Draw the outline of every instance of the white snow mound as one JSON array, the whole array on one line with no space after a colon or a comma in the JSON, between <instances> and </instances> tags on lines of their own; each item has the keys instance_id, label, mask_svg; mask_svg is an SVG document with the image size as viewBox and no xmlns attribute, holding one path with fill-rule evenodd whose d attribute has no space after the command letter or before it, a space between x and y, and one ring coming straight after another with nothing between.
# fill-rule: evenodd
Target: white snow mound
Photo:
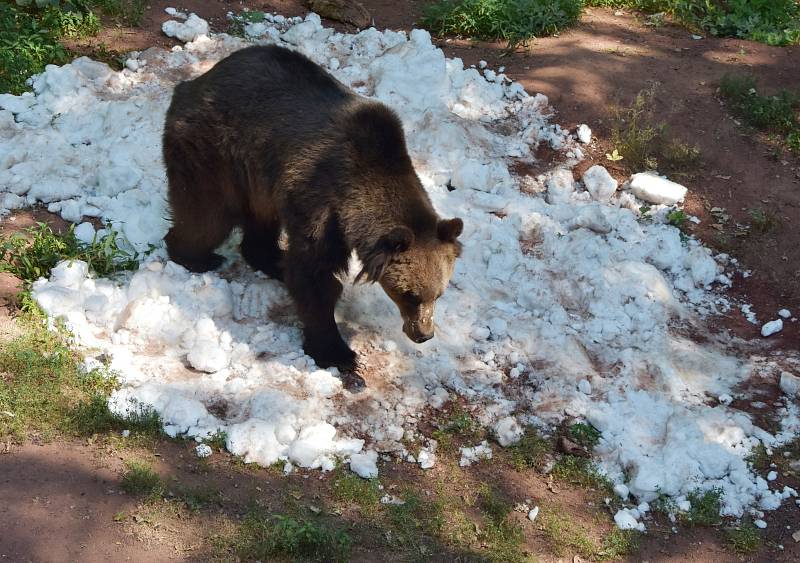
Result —
<instances>
[{"instance_id":1,"label":"white snow mound","mask_svg":"<svg viewBox=\"0 0 800 563\"><path fill-rule=\"evenodd\" d=\"M32 78L33 93L0 96L0 204L8 209L40 203L73 222L95 217L110 222L133 251L156 247L138 271L112 280L94 278L83 263L62 264L33 287L33 296L49 315L63 319L81 345L109 361L121 384L109 404L119 414L152 407L162 416L168 434L204 438L225 431L227 448L247 461L330 470L342 458L364 477L377 474L376 452L402 452L426 469L436 464L433 443L411 458L403 448L404 438L417 436L420 415L459 396L503 446L519 441L528 425L553 425L567 416L587 420L603 433L595 453L601 469L643 503L663 494L683 497L697 488L721 487L724 514L740 515L749 507L773 509L790 493L773 490L744 460L754 444L778 445L800 430L795 402L773 408L785 426L777 436L758 427L749 415L709 398L740 395L738 386L764 364L733 356L711 336L698 344L686 336L696 329L707 335L702 318L728 305L713 289L723 270L709 251L660 219L639 220L637 203L629 193L601 190L598 200L575 188L571 170L581 153L574 137L549 121L548 99L498 77L492 82L435 47L427 31L336 33L312 14L303 20L269 16L247 34L301 51L359 93L394 107L404 124L409 151L421 179L440 215L464 218L463 251L450 287L437 304L437 338L418 346L405 338L395 306L376 285L348 285L336 313L367 367L367 389L354 395L344 390L335 370L320 370L302 351L300 330L285 286L251 271L238 259L234 237L222 251L232 258L220 271L196 275L166 260L162 240L169 227L160 144L164 116L174 84L208 70L221 58L252 43L208 30L190 17L169 27L190 42L172 50L151 49L131 56L136 63L119 72L83 57ZM559 170L539 177L517 178L511 173L513 160L531 163L541 142L560 154ZM639 194L665 203L681 200L686 190L641 190ZM82 226L82 240L93 234Z\"/></svg>"}]
</instances>

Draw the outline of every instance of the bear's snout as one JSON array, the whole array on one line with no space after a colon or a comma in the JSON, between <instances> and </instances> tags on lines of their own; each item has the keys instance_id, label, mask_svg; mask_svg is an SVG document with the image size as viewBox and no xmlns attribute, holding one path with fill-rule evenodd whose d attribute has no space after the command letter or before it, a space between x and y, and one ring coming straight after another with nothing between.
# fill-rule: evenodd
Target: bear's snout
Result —
<instances>
[{"instance_id":1,"label":"bear's snout","mask_svg":"<svg viewBox=\"0 0 800 563\"><path fill-rule=\"evenodd\" d=\"M403 326L403 330L410 340L419 344L423 343L433 338L434 334L434 330L432 321L430 322L410 321L406 321Z\"/></svg>"}]
</instances>

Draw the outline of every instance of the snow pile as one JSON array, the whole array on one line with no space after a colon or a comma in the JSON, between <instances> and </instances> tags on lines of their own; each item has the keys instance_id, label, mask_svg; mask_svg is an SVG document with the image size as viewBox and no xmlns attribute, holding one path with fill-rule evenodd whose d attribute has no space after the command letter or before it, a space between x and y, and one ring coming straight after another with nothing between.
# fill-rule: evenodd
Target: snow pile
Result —
<instances>
[{"instance_id":1,"label":"snow pile","mask_svg":"<svg viewBox=\"0 0 800 563\"><path fill-rule=\"evenodd\" d=\"M162 24L162 30L167 36L176 38L181 41L185 42L192 41L203 35L209 34L209 25L205 20L192 13L183 22L172 20L167 21Z\"/></svg>"},{"instance_id":2,"label":"snow pile","mask_svg":"<svg viewBox=\"0 0 800 563\"><path fill-rule=\"evenodd\" d=\"M152 407L163 416L166 432L203 438L225 431L229 450L257 463L332 469L337 458L349 459L353 470L366 477L377 475L377 452L391 453L429 469L437 460L432 440L413 458L403 444L421 440L416 426L424 409L438 409L459 395L481 423L492 429L503 447L519 440L527 424L553 424L568 416L588 420L603 433L596 451L601 468L642 502L664 493L682 500L695 488L721 487L725 514L741 514L749 506L771 509L792 491L776 491L749 469L743 458L758 441L773 446L800 430L794 402L777 409L786 426L778 437L756 426L748 415L716 401L717 396L738 396L737 387L761 366L732 356L711 337L695 343L688 335L703 329L702 317L728 305L709 289L729 281L710 252L663 221L667 208L654 205L650 220L639 221L640 202L627 190L617 192L600 169L582 189L569 170L583 155L571 135L548 121L548 101L495 74L486 77L435 49L426 31L337 33L312 14L302 21L270 17L247 34L301 50L358 93L384 101L399 113L407 134L409 150L422 181L442 216L464 218L463 251L450 287L437 306L437 338L418 346L404 337L396 308L377 286L347 285L337 316L364 362L365 392L345 392L335 370L319 370L302 351L301 336L286 288L251 271L238 260L233 239L223 251L232 259L218 272L195 275L164 259L163 238L168 228L159 136L174 83L206 71L218 60L249 43L226 35L202 34L182 48L135 53L126 69L118 73L85 58L33 78L34 94L0 96L0 204L9 209L40 202L74 222L85 216L107 219L138 250L157 247L138 271L115 281L93 278L82 263L63 264L33 286L34 297L50 315L64 318L82 345L107 358L123 384L110 401L117 413ZM531 162L539 142L560 152L560 167L538 177L515 178L509 170L513 159ZM641 193L664 201L682 198L665 179L650 180ZM84 240L94 232L83 226Z\"/></svg>"}]
</instances>

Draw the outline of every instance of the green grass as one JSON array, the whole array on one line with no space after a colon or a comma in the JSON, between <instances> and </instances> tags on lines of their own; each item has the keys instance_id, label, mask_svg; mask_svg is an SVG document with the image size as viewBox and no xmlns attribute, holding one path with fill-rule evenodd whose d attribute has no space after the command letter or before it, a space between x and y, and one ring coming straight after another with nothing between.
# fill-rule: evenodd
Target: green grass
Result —
<instances>
[{"instance_id":1,"label":"green grass","mask_svg":"<svg viewBox=\"0 0 800 563\"><path fill-rule=\"evenodd\" d=\"M682 210L673 210L667 214L667 222L672 225L679 229L684 227L688 218L687 214Z\"/></svg>"},{"instance_id":2,"label":"green grass","mask_svg":"<svg viewBox=\"0 0 800 563\"><path fill-rule=\"evenodd\" d=\"M159 476L149 465L139 462L132 461L126 463L126 468L121 481L121 489L127 493L138 496L143 496L151 498L159 496L164 493L164 484Z\"/></svg>"},{"instance_id":3,"label":"green grass","mask_svg":"<svg viewBox=\"0 0 800 563\"><path fill-rule=\"evenodd\" d=\"M796 44L800 42L800 4L795 0L728 0L724 1L700 0L586 0L586 6L635 9L650 14L663 12L692 29L717 36L727 36L753 40L775 45Z\"/></svg>"},{"instance_id":4,"label":"green grass","mask_svg":"<svg viewBox=\"0 0 800 563\"><path fill-rule=\"evenodd\" d=\"M254 510L247 514L235 537L231 541L229 548L240 559L250 561L272 561L276 558L285 558L320 561L348 561L353 541L348 533L342 530L332 528L322 521L298 519L282 515L271 515L259 510Z\"/></svg>"},{"instance_id":5,"label":"green grass","mask_svg":"<svg viewBox=\"0 0 800 563\"><path fill-rule=\"evenodd\" d=\"M127 251L120 247L118 242L119 234L109 227L106 234L86 245L76 238L73 225L65 233L55 233L47 223L39 223L37 226L12 235L0 241L0 270L13 274L28 284L49 275L53 267L63 260L81 260L87 263L91 271L100 276L105 277L124 271L137 269L141 256Z\"/></svg>"},{"instance_id":6,"label":"green grass","mask_svg":"<svg viewBox=\"0 0 800 563\"><path fill-rule=\"evenodd\" d=\"M736 527L725 531L725 539L728 546L737 553L745 555L758 551L762 544L762 539L758 529L750 521L743 521Z\"/></svg>"},{"instance_id":7,"label":"green grass","mask_svg":"<svg viewBox=\"0 0 800 563\"><path fill-rule=\"evenodd\" d=\"M580 15L582 7L582 0L441 0L424 8L421 24L437 35L458 35L490 40L497 39L508 41L511 46L539 35L552 34L575 23Z\"/></svg>"},{"instance_id":8,"label":"green grass","mask_svg":"<svg viewBox=\"0 0 800 563\"><path fill-rule=\"evenodd\" d=\"M456 444L456 438L459 442L466 442L473 444L482 440L485 436L485 431L477 420L460 405L456 404L444 419L439 419L436 423L437 429L433 431L432 436L437 441L440 448L444 451L452 450Z\"/></svg>"},{"instance_id":9,"label":"green grass","mask_svg":"<svg viewBox=\"0 0 800 563\"><path fill-rule=\"evenodd\" d=\"M135 27L141 24L145 9L148 5L147 0L88 0L93 7L101 10L116 20L120 24L127 26Z\"/></svg>"},{"instance_id":10,"label":"green grass","mask_svg":"<svg viewBox=\"0 0 800 563\"><path fill-rule=\"evenodd\" d=\"M685 519L692 525L707 526L713 526L718 525L721 521L720 513L722 494L722 490L717 488L713 488L705 491L696 490L689 494L687 498L691 504L691 509Z\"/></svg>"},{"instance_id":11,"label":"green grass","mask_svg":"<svg viewBox=\"0 0 800 563\"><path fill-rule=\"evenodd\" d=\"M645 170L655 170L671 176L691 176L698 170L702 162L700 150L697 146L689 145L671 136L667 125L656 121L654 103L656 91L651 89L639 93L629 107L617 109L613 115L611 139L614 149L621 157L620 162L627 171L633 173Z\"/></svg>"},{"instance_id":12,"label":"green grass","mask_svg":"<svg viewBox=\"0 0 800 563\"><path fill-rule=\"evenodd\" d=\"M519 442L509 447L508 449L511 455L511 462L515 469L520 472L526 469L532 469L539 470L543 468L553 448L550 441L540 436L536 430L528 428Z\"/></svg>"},{"instance_id":13,"label":"green grass","mask_svg":"<svg viewBox=\"0 0 800 563\"><path fill-rule=\"evenodd\" d=\"M190 487L179 489L179 495L181 499L185 504L188 509L195 512L208 507L221 504L222 496L218 489L208 486L199 486L195 487Z\"/></svg>"},{"instance_id":14,"label":"green grass","mask_svg":"<svg viewBox=\"0 0 800 563\"><path fill-rule=\"evenodd\" d=\"M590 451L596 446L600 439L601 433L594 427L586 423L577 423L570 426L568 430L569 436L573 441L586 448Z\"/></svg>"},{"instance_id":15,"label":"green grass","mask_svg":"<svg viewBox=\"0 0 800 563\"><path fill-rule=\"evenodd\" d=\"M581 524L571 519L562 508L555 506L544 507L543 513L540 517L542 528L555 555L560 556L577 552L580 556L596 560L614 560L636 552L639 546L639 533L632 530L623 531L614 526L608 534L599 541L592 538L586 528Z\"/></svg>"},{"instance_id":16,"label":"green grass","mask_svg":"<svg viewBox=\"0 0 800 563\"><path fill-rule=\"evenodd\" d=\"M495 489L484 483L478 490L478 496L479 504L484 521L484 525L479 531L477 538L481 544L486 546L488 558L492 561L513 563L526 561L527 557L522 551L524 536L522 528L508 517L513 511L513 505Z\"/></svg>"},{"instance_id":17,"label":"green grass","mask_svg":"<svg viewBox=\"0 0 800 563\"><path fill-rule=\"evenodd\" d=\"M795 92L783 89L773 95L763 95L759 93L756 78L749 75L741 75L729 74L722 78L720 85L720 92L735 116L751 127L777 137L780 142L792 150L800 152L800 92Z\"/></svg>"},{"instance_id":18,"label":"green grass","mask_svg":"<svg viewBox=\"0 0 800 563\"><path fill-rule=\"evenodd\" d=\"M542 528L549 541L552 550L558 556L563 556L572 551L576 552L583 557L590 557L596 552L596 546L585 530L583 526L571 520L561 509L554 507L546 507L540 516Z\"/></svg>"},{"instance_id":19,"label":"green grass","mask_svg":"<svg viewBox=\"0 0 800 563\"><path fill-rule=\"evenodd\" d=\"M586 488L596 489L610 494L613 489L612 483L603 475L598 471L594 464L590 459L568 455L564 455L553 467L552 474L556 479Z\"/></svg>"},{"instance_id":20,"label":"green grass","mask_svg":"<svg viewBox=\"0 0 800 563\"><path fill-rule=\"evenodd\" d=\"M331 485L331 492L334 499L342 503L354 504L358 506L360 511L363 516L374 516L380 505L379 501L382 495L378 479L366 480L354 474L339 467Z\"/></svg>"},{"instance_id":21,"label":"green grass","mask_svg":"<svg viewBox=\"0 0 800 563\"><path fill-rule=\"evenodd\" d=\"M107 397L117 384L113 376L99 369L84 375L79 368L79 357L68 348L62 333L48 331L41 313L29 312L16 319L23 334L0 345L0 412L12 413L3 417L0 426L0 437L11 437L21 442L30 434L36 434L46 439L51 439L59 435L83 436L126 429L135 434L152 436L161 435L161 422L156 414L148 412L128 419L110 413L107 404Z\"/></svg>"}]
</instances>

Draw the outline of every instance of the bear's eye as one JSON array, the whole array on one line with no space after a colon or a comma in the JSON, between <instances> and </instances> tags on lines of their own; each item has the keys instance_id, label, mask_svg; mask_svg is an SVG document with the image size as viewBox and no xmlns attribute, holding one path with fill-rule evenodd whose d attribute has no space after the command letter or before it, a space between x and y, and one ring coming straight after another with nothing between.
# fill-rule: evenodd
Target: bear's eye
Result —
<instances>
[{"instance_id":1,"label":"bear's eye","mask_svg":"<svg viewBox=\"0 0 800 563\"><path fill-rule=\"evenodd\" d=\"M417 296L409 292L403 294L402 298L408 305L413 306L417 306L421 304L421 299Z\"/></svg>"}]
</instances>

